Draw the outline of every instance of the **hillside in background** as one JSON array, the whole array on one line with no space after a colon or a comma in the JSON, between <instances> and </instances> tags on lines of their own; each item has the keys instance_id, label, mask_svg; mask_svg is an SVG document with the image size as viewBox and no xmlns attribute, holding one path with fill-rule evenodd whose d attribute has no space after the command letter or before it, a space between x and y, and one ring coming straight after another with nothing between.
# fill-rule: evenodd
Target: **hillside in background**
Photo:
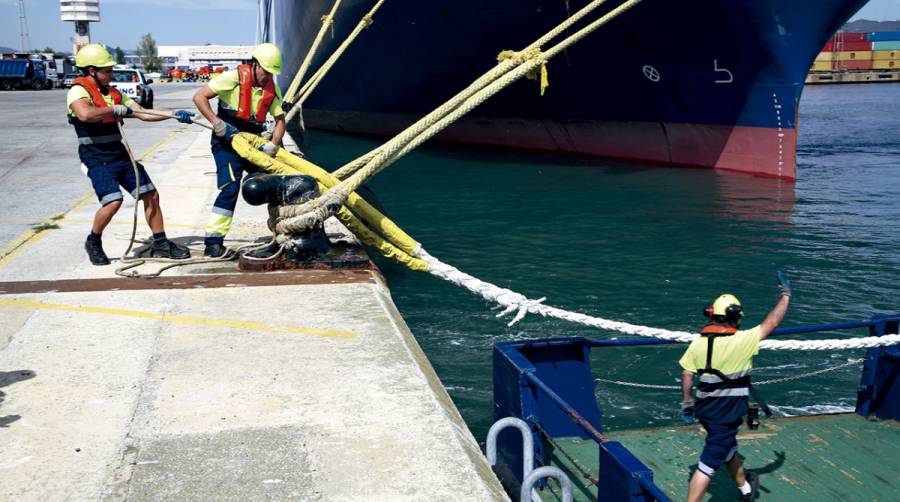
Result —
<instances>
[{"instance_id":1,"label":"hillside in background","mask_svg":"<svg viewBox=\"0 0 900 502\"><path fill-rule=\"evenodd\" d=\"M888 21L875 21L860 19L846 23L842 28L843 31L854 32L873 32L896 31L900 31L900 20Z\"/></svg>"}]
</instances>

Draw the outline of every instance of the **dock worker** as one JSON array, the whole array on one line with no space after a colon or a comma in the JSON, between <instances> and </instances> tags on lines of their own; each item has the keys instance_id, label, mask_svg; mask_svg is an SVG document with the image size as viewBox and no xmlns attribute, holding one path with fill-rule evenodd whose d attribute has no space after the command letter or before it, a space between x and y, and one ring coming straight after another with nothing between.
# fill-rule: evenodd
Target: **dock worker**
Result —
<instances>
[{"instance_id":1,"label":"dock worker","mask_svg":"<svg viewBox=\"0 0 900 502\"><path fill-rule=\"evenodd\" d=\"M258 135L265 131L267 115L272 115L275 123L270 141L261 146L260 150L271 156L275 155L285 133L285 116L282 106L281 90L275 85L273 76L281 73L282 61L281 51L274 44L264 43L255 47L251 53L252 61L248 64L241 64L234 70L224 72L198 91L193 98L198 111L214 126L211 147L216 166L218 193L206 228L204 256L221 257L228 251L224 246L224 239L231 227L240 189L243 172L255 173L258 168L238 155L231 146L231 138L239 132L247 132ZM215 97L219 97L217 112L213 112L210 102Z\"/></svg>"},{"instance_id":2,"label":"dock worker","mask_svg":"<svg viewBox=\"0 0 900 502\"><path fill-rule=\"evenodd\" d=\"M85 241L85 248L92 265L107 265L111 262L102 248L102 233L124 202L120 187L137 196L143 202L145 218L153 234L153 243L150 249L149 257L184 259L191 257L188 249L169 240L166 236L158 192L143 166L138 162L139 183L135 176L134 168L116 122L128 117L153 122L168 118L139 113L144 109L127 96L110 86L115 61L103 45L91 44L81 48L76 55L76 65L82 73L75 81L67 95L68 121L74 126L79 142L79 157L101 205L95 215L90 233ZM190 121L190 111L179 110L174 113L180 122Z\"/></svg>"},{"instance_id":3,"label":"dock worker","mask_svg":"<svg viewBox=\"0 0 900 502\"><path fill-rule=\"evenodd\" d=\"M697 417L707 433L697 469L690 480L688 502L699 502L704 496L717 469L724 464L740 491L742 501L753 501L758 495L759 482L755 473L745 472L742 461L737 454L737 434L744 417L748 414L752 360L758 352L760 341L766 339L784 319L789 304L791 292L787 279L780 280L781 297L762 323L750 330L740 330L739 323L744 314L740 301L731 294L722 294L704 312L710 321L701 331L701 335L692 341L679 362L682 368L682 408L687 423ZM696 392L696 401L691 398L691 391L694 374L700 374Z\"/></svg>"}]
</instances>

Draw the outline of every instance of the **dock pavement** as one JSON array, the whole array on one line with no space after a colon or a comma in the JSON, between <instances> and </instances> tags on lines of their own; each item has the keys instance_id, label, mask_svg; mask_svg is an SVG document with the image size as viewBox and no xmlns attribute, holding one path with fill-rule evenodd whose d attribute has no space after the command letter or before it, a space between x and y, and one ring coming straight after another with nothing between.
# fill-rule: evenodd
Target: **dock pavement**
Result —
<instances>
[{"instance_id":1,"label":"dock pavement","mask_svg":"<svg viewBox=\"0 0 900 502\"><path fill-rule=\"evenodd\" d=\"M0 403L0 500L344 500L507 500L479 448L393 302L387 285L377 269L239 273L234 262L190 265L169 270L159 279L121 278L113 273L120 264L92 267L82 247L97 205L87 178L79 173L74 132L64 123L64 92L0 94L0 111L18 122L0 124L0 133L22 140L0 146ZM168 236L202 254L203 230L217 192L207 130L173 122L134 125L129 120L125 133L159 189ZM240 201L227 245L267 240L266 210ZM122 255L130 241L133 201L127 200L104 235L104 247L111 258ZM155 86L159 108L189 107L191 86ZM151 236L140 214L137 237L140 244ZM329 222L327 229L331 238L348 238L340 226Z\"/></svg>"}]
</instances>

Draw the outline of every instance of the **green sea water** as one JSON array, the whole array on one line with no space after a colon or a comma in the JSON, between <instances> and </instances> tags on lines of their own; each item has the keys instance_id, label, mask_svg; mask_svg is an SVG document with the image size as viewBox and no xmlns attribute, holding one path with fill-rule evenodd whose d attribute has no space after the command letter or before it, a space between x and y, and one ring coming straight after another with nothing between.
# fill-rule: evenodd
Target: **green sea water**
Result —
<instances>
[{"instance_id":1,"label":"green sea water","mask_svg":"<svg viewBox=\"0 0 900 502\"><path fill-rule=\"evenodd\" d=\"M867 319L872 315L900 312L900 228L900 84L807 87L801 105L797 183L698 169L676 169L599 160L428 144L382 172L370 183L390 217L439 259L477 277L533 298L547 297L546 304L605 318L676 330L697 330L703 323L702 308L724 291L738 295L745 307L744 327L758 324L776 301L775 272L782 269L793 281L794 298L783 326ZM482 442L492 420L491 348L498 341L569 336L604 338L620 335L532 315L510 328L483 299L425 273L412 272L380 260L394 300L476 437ZM761 389L779 414L803 414L853 408L859 368L847 368L831 374ZM636 389L598 384L597 393L608 430L671 423L679 419L680 391ZM598 378L675 385L683 346L596 350L593 371ZM764 351L755 360L757 380L821 368L862 357L862 351L806 352L793 353ZM314 132L307 153L313 161L332 169L380 144L377 140Z\"/></svg>"}]
</instances>

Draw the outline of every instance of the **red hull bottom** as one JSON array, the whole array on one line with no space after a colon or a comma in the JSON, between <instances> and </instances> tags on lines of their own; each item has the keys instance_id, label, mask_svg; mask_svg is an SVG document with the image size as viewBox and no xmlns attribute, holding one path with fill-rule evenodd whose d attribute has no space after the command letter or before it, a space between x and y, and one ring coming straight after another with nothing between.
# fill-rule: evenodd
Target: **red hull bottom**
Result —
<instances>
[{"instance_id":1,"label":"red hull bottom","mask_svg":"<svg viewBox=\"0 0 900 502\"><path fill-rule=\"evenodd\" d=\"M697 124L574 120L566 121L469 117L462 119L435 138L441 141L556 152L640 161L675 166L712 168L792 181L796 179L796 130L792 128L775 128ZM413 117L396 115L306 110L304 116L309 127L328 130L385 136L397 133L414 121Z\"/></svg>"}]
</instances>

